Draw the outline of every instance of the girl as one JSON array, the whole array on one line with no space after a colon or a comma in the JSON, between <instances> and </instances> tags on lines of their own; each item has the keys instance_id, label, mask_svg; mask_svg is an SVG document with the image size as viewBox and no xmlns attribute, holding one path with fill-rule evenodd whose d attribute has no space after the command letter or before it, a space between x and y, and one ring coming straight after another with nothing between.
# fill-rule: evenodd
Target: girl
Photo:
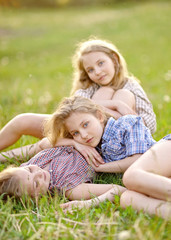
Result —
<instances>
[{"instance_id":1,"label":"girl","mask_svg":"<svg viewBox=\"0 0 171 240\"><path fill-rule=\"evenodd\" d=\"M26 194L32 197L37 197L40 195L46 194L48 190L56 190L60 193L63 193L67 198L71 200L78 199L89 199L93 196L98 196L104 193L109 190L111 190L116 194L121 194L126 188L117 185L109 184L93 184L91 183L95 174L94 170L89 166L84 158L72 147L58 147L56 148L52 148L42 151L35 156L26 163L23 164L19 167L10 167L4 170L0 174L0 194L15 195L13 196L20 197Z\"/></svg>"},{"instance_id":2,"label":"girl","mask_svg":"<svg viewBox=\"0 0 171 240\"><path fill-rule=\"evenodd\" d=\"M156 129L156 118L152 106L145 93L134 77L129 75L128 72L125 60L114 45L106 41L95 39L91 39L80 44L73 58L74 76L73 87L71 93L77 95L90 98L110 112L116 119L123 115L136 113L141 116L142 116L143 120L152 133L154 133ZM30 135L41 139L44 137L43 132L43 121L51 116L47 114L37 114L27 113L25 114L20 114L10 121L0 132L0 150L1 150L13 144L23 135Z\"/></svg>"},{"instance_id":3,"label":"girl","mask_svg":"<svg viewBox=\"0 0 171 240\"><path fill-rule=\"evenodd\" d=\"M150 149L146 152L134 163L127 169L123 176L123 182L128 190L124 191L120 198L120 205L124 208L131 205L133 209L138 211L142 210L150 214L155 214L166 219L171 218L171 156L170 158L171 141L167 141L163 140L156 144ZM106 199L114 202L114 197L111 189L108 192L96 198L90 200L82 201L72 201L60 205L66 210L70 210L74 207L81 208L85 206L88 207L93 206L98 204Z\"/></svg>"},{"instance_id":4,"label":"girl","mask_svg":"<svg viewBox=\"0 0 171 240\"><path fill-rule=\"evenodd\" d=\"M65 98L59 106L57 110L47 122L45 125L45 134L48 138L50 142L54 145L59 141L59 137L72 139L76 142L96 149L101 155L106 164L95 165L96 161L93 156L89 155L93 164L96 171L101 172L123 172L143 153L147 151L150 147L157 142L153 139L149 130L144 124L140 116L131 115L127 115L115 120L98 105L96 105L93 101L86 98L76 96L69 98ZM109 167L109 162L113 162L113 165ZM169 134L168 138L171 137Z\"/></svg>"}]
</instances>

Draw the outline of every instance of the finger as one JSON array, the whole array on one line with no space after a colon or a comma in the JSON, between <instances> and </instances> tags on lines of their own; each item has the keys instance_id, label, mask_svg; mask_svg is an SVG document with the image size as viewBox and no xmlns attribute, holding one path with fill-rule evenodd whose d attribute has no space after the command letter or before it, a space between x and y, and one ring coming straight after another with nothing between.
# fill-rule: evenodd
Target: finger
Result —
<instances>
[{"instance_id":1,"label":"finger","mask_svg":"<svg viewBox=\"0 0 171 240\"><path fill-rule=\"evenodd\" d=\"M98 163L102 164L106 163L104 161L98 152L94 149L93 148L92 155L96 160Z\"/></svg>"},{"instance_id":2,"label":"finger","mask_svg":"<svg viewBox=\"0 0 171 240\"><path fill-rule=\"evenodd\" d=\"M62 203L64 204L60 204L60 206L63 210L64 209L69 207L69 203Z\"/></svg>"},{"instance_id":3,"label":"finger","mask_svg":"<svg viewBox=\"0 0 171 240\"><path fill-rule=\"evenodd\" d=\"M97 168L99 165L95 158L91 156L92 157L89 156L90 165L92 166L94 164Z\"/></svg>"}]
</instances>

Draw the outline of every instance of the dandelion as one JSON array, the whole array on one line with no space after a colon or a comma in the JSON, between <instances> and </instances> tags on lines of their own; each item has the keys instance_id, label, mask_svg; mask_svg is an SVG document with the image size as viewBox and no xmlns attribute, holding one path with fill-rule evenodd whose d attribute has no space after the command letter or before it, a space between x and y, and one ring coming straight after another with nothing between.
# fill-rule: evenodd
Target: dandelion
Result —
<instances>
[{"instance_id":1,"label":"dandelion","mask_svg":"<svg viewBox=\"0 0 171 240\"><path fill-rule=\"evenodd\" d=\"M131 236L130 231L126 230L123 230L125 231L121 231L118 235L118 238L116 239L122 240L126 240L131 238Z\"/></svg>"},{"instance_id":2,"label":"dandelion","mask_svg":"<svg viewBox=\"0 0 171 240\"><path fill-rule=\"evenodd\" d=\"M171 70L167 70L169 71L165 74L165 80L167 81L171 81Z\"/></svg>"},{"instance_id":3,"label":"dandelion","mask_svg":"<svg viewBox=\"0 0 171 240\"><path fill-rule=\"evenodd\" d=\"M168 103L169 101L170 103L170 96L168 95L164 95L163 100Z\"/></svg>"},{"instance_id":4,"label":"dandelion","mask_svg":"<svg viewBox=\"0 0 171 240\"><path fill-rule=\"evenodd\" d=\"M52 97L50 93L49 92L45 92L45 94L39 98L39 101L38 101L40 105L47 105L52 99Z\"/></svg>"}]
</instances>

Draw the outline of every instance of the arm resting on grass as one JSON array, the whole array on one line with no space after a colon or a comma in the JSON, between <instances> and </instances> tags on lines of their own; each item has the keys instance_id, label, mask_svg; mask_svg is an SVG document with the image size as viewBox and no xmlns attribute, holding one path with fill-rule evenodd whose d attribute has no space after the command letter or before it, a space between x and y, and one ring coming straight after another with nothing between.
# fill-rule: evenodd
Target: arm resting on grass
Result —
<instances>
[{"instance_id":1,"label":"arm resting on grass","mask_svg":"<svg viewBox=\"0 0 171 240\"><path fill-rule=\"evenodd\" d=\"M108 200L112 202L113 202L115 198L115 195L119 195L119 196L127 189L119 185L111 184L88 184L84 183L79 185L75 188L66 192L66 196L71 200L75 200L70 202L66 203L60 205L63 209L70 210L74 207L82 208L85 207L90 207L91 205L96 206L100 204L98 203ZM83 199L81 198L87 199L89 200L86 200L78 201L74 199Z\"/></svg>"}]
</instances>

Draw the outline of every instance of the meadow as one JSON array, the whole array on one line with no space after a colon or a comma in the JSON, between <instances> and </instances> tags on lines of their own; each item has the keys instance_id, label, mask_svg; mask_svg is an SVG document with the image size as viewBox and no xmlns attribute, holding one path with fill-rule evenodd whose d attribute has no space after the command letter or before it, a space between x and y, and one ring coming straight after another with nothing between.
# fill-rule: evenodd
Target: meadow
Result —
<instances>
[{"instance_id":1,"label":"meadow","mask_svg":"<svg viewBox=\"0 0 171 240\"><path fill-rule=\"evenodd\" d=\"M150 2L129 3L97 7L47 9L16 9L0 8L0 129L16 115L25 112L48 113L53 112L62 98L69 95L72 84L72 68L71 59L77 43L90 37L95 36L112 41L120 50L127 62L129 71L138 78L151 101L157 118L157 130L153 137L157 140L171 132L171 67L170 63L171 57L170 45L171 39L171 5L169 1L148 1ZM98 207L88 209L76 210L72 213L63 213L58 204L67 200L63 197L53 196L48 195L41 198L37 205L30 199L22 199L18 201L12 198L5 201L0 196L0 239L80 239L117 239L121 240L128 239L154 240L170 239L171 233L171 222L155 216L150 216L142 212L138 213L130 207L123 209L119 206L119 197L115 199L115 203L105 202ZM103 174L95 181L100 182L121 183L121 175L109 174ZM37 138L23 136L19 141L8 149L18 147L36 142ZM6 164L0 164L0 170L12 163L18 165L24 160L10 159Z\"/></svg>"}]
</instances>

